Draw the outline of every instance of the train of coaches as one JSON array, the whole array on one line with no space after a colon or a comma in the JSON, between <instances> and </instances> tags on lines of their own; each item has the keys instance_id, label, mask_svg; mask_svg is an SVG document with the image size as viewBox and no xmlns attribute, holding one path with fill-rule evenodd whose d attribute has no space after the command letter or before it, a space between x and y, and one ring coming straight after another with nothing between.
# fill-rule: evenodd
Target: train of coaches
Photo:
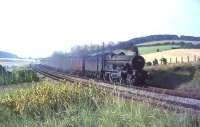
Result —
<instances>
[{"instance_id":1,"label":"train of coaches","mask_svg":"<svg viewBox=\"0 0 200 127\"><path fill-rule=\"evenodd\" d=\"M137 47L133 49L135 50L127 50L123 49L109 50L102 51L90 54L86 56L69 56L64 59L60 60L59 60L52 58L41 60L41 64L55 69L59 71L66 72L71 74L75 74L81 76L86 76L90 78L92 78L104 80L111 82L116 82L125 84L130 85L145 85L145 81L147 77L147 72L143 70L145 63L145 61L143 57L138 54L138 50Z\"/></svg>"}]
</instances>

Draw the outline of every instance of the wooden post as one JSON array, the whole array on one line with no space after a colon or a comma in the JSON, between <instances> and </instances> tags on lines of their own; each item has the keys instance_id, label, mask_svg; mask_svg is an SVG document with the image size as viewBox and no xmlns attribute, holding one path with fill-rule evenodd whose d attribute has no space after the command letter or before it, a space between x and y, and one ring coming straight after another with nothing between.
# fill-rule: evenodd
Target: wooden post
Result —
<instances>
[{"instance_id":1,"label":"wooden post","mask_svg":"<svg viewBox=\"0 0 200 127\"><path fill-rule=\"evenodd\" d=\"M196 55L194 55L194 62L196 62Z\"/></svg>"},{"instance_id":2,"label":"wooden post","mask_svg":"<svg viewBox=\"0 0 200 127\"><path fill-rule=\"evenodd\" d=\"M104 71L104 66L105 62L104 49L104 43L103 41L102 52L102 68L101 69L103 73Z\"/></svg>"},{"instance_id":3,"label":"wooden post","mask_svg":"<svg viewBox=\"0 0 200 127\"><path fill-rule=\"evenodd\" d=\"M98 54L97 53L97 76L99 72L99 54ZM99 53L101 51L99 49L99 45L97 48L97 52Z\"/></svg>"},{"instance_id":4,"label":"wooden post","mask_svg":"<svg viewBox=\"0 0 200 127\"><path fill-rule=\"evenodd\" d=\"M85 60L86 56L84 54L82 61L82 73L84 77L85 75ZM81 63L80 60L79 62Z\"/></svg>"},{"instance_id":5,"label":"wooden post","mask_svg":"<svg viewBox=\"0 0 200 127\"><path fill-rule=\"evenodd\" d=\"M189 64L190 61L189 56L187 56L188 62Z\"/></svg>"},{"instance_id":6,"label":"wooden post","mask_svg":"<svg viewBox=\"0 0 200 127\"><path fill-rule=\"evenodd\" d=\"M170 65L172 62L170 57L170 59Z\"/></svg>"},{"instance_id":7,"label":"wooden post","mask_svg":"<svg viewBox=\"0 0 200 127\"><path fill-rule=\"evenodd\" d=\"M176 56L176 63L178 63L177 58Z\"/></svg>"},{"instance_id":8,"label":"wooden post","mask_svg":"<svg viewBox=\"0 0 200 127\"><path fill-rule=\"evenodd\" d=\"M183 63L183 57L181 57L181 63Z\"/></svg>"}]
</instances>

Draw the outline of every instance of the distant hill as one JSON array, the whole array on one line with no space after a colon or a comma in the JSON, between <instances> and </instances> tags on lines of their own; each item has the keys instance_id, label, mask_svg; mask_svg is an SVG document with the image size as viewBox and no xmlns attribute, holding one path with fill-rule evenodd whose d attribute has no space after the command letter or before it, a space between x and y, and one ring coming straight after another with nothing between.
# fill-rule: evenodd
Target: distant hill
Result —
<instances>
[{"instance_id":1,"label":"distant hill","mask_svg":"<svg viewBox=\"0 0 200 127\"><path fill-rule=\"evenodd\" d=\"M8 52L2 51L0 51L0 58L18 58L18 56L14 54Z\"/></svg>"},{"instance_id":2,"label":"distant hill","mask_svg":"<svg viewBox=\"0 0 200 127\"><path fill-rule=\"evenodd\" d=\"M151 42L164 41L172 41L170 42L177 41L182 41L193 42L193 44L197 43L196 44L200 43L200 37L187 36L181 35L183 36L171 35L149 35L149 36L134 38L127 41L119 42L120 43L116 45L112 48L117 48L115 49L122 48L129 48L133 45L143 44Z\"/></svg>"}]
</instances>

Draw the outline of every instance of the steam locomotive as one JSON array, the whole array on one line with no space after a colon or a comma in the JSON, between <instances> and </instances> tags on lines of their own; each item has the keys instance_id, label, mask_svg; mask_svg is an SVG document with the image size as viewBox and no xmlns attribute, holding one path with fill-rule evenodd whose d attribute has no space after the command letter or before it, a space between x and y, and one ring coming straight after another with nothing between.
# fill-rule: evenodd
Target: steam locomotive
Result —
<instances>
[{"instance_id":1,"label":"steam locomotive","mask_svg":"<svg viewBox=\"0 0 200 127\"><path fill-rule=\"evenodd\" d=\"M86 56L69 56L64 59L60 60L56 59L49 59L43 60L42 59L41 64L54 68L59 71L63 71L67 73L79 75L84 76L91 78L101 79L106 81L124 84L133 85L144 85L146 80L147 74L143 69L145 62L144 58L138 54L138 50L137 47L131 50L120 49L112 50L107 50L89 54Z\"/></svg>"}]
</instances>

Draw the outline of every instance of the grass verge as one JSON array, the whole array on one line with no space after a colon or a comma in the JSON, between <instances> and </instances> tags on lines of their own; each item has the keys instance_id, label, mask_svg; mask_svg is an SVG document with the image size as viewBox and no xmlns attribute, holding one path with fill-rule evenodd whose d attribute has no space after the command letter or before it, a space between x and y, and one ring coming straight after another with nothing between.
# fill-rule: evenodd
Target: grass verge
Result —
<instances>
[{"instance_id":1,"label":"grass verge","mask_svg":"<svg viewBox=\"0 0 200 127\"><path fill-rule=\"evenodd\" d=\"M196 127L199 126L199 119L195 118L188 114L176 114L172 112L162 111L145 104L141 103L137 103L133 101L124 101L120 99L113 97L104 91L100 91L94 87L84 87L79 84L65 83L55 85L50 82L45 81L32 86L31 88L23 88L16 90L10 91L0 96L0 126L4 127L23 127L27 126L34 127L40 126L47 127L110 127L165 127L178 126L185 127L192 126Z\"/></svg>"},{"instance_id":2,"label":"grass verge","mask_svg":"<svg viewBox=\"0 0 200 127\"><path fill-rule=\"evenodd\" d=\"M151 77L148 83L154 86L159 87L171 89L177 89L188 90L192 90L199 91L200 89L200 65L196 65L194 66L190 64L175 65L173 64L171 65L165 65L149 67L144 70L146 70L150 73Z\"/></svg>"}]
</instances>

